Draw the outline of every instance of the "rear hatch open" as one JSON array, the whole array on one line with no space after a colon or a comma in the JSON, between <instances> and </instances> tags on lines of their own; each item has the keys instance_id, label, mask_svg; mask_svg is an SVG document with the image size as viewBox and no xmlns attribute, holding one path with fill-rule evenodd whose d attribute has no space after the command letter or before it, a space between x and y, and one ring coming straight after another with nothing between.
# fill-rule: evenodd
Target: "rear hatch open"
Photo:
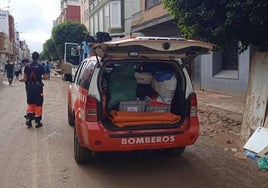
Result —
<instances>
[{"instance_id":1,"label":"rear hatch open","mask_svg":"<svg viewBox=\"0 0 268 188\"><path fill-rule=\"evenodd\" d=\"M90 46L96 53L100 57L115 58L144 57L149 56L151 59L152 57L164 59L181 59L189 56L205 54L209 53L212 48L211 44L200 41L192 40L187 40L183 38L177 38L155 37L129 37L129 38L117 40L101 43L94 43Z\"/></svg>"},{"instance_id":2,"label":"rear hatch open","mask_svg":"<svg viewBox=\"0 0 268 188\"><path fill-rule=\"evenodd\" d=\"M130 37L130 38L101 43L95 43L91 45L92 50L102 59L98 62L101 69L99 78L100 86L102 115L100 117L103 123L107 128L115 130L134 129L171 128L180 126L183 122L185 118L190 116L189 107L189 96L187 96L186 91L189 87L189 79L187 73L184 69L180 59L199 55L209 53L212 47L210 44L198 41L188 40L181 38L163 38L141 37Z\"/></svg>"}]
</instances>

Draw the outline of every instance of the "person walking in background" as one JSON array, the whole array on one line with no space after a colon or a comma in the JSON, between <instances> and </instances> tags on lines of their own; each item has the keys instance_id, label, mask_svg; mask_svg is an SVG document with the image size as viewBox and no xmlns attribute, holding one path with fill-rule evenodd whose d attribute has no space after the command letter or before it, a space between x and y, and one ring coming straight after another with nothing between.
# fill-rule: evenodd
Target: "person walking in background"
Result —
<instances>
[{"instance_id":1,"label":"person walking in background","mask_svg":"<svg viewBox=\"0 0 268 188\"><path fill-rule=\"evenodd\" d=\"M24 70L26 66L30 63L29 60L30 59L24 59L21 61L22 65L20 66L24 68L23 69ZM27 83L25 80L25 84L26 94L27 92ZM22 68L21 68L21 69L22 69Z\"/></svg>"},{"instance_id":2,"label":"person walking in background","mask_svg":"<svg viewBox=\"0 0 268 188\"><path fill-rule=\"evenodd\" d=\"M19 75L22 75L23 62L21 60L19 63L18 61L19 69Z\"/></svg>"},{"instance_id":3,"label":"person walking in background","mask_svg":"<svg viewBox=\"0 0 268 188\"><path fill-rule=\"evenodd\" d=\"M10 63L10 60L7 60L7 64L6 62L5 67L4 73L6 73L9 84L10 85L11 85L13 80L14 74L14 65Z\"/></svg>"},{"instance_id":4,"label":"person walking in background","mask_svg":"<svg viewBox=\"0 0 268 188\"><path fill-rule=\"evenodd\" d=\"M14 69L16 79L19 79L20 66L18 62L15 62Z\"/></svg>"},{"instance_id":5,"label":"person walking in background","mask_svg":"<svg viewBox=\"0 0 268 188\"><path fill-rule=\"evenodd\" d=\"M22 62L22 66L24 67L29 64L29 59L24 59L20 62Z\"/></svg>"},{"instance_id":6,"label":"person walking in background","mask_svg":"<svg viewBox=\"0 0 268 188\"><path fill-rule=\"evenodd\" d=\"M45 66L46 70L46 75L47 73L48 80L50 80L50 66L49 62L46 62Z\"/></svg>"},{"instance_id":7,"label":"person walking in background","mask_svg":"<svg viewBox=\"0 0 268 188\"><path fill-rule=\"evenodd\" d=\"M43 89L44 83L43 85L42 79L46 80L47 79L47 75L46 75L44 66L38 63L39 53L37 52L33 52L32 55L32 62L25 66L23 79L20 79L21 82L25 82L26 83L27 103L28 105L27 110L27 114L25 115L26 121L26 125L28 128L32 127L32 121L35 120L35 128L38 128L43 126L42 122L41 124L42 117L43 95Z\"/></svg>"}]
</instances>

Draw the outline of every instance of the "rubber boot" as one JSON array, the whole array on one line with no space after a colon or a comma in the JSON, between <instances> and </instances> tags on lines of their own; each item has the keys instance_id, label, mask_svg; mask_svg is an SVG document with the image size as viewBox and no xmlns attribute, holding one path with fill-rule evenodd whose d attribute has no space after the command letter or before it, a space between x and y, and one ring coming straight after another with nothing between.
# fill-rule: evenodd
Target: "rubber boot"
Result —
<instances>
[{"instance_id":1,"label":"rubber boot","mask_svg":"<svg viewBox=\"0 0 268 188\"><path fill-rule=\"evenodd\" d=\"M24 116L26 119L26 126L29 128L33 127L32 126L32 121L34 118L34 114L32 113L28 113Z\"/></svg>"},{"instance_id":2,"label":"rubber boot","mask_svg":"<svg viewBox=\"0 0 268 188\"><path fill-rule=\"evenodd\" d=\"M35 117L35 128L39 128L43 126L43 124L41 122L41 117Z\"/></svg>"}]
</instances>

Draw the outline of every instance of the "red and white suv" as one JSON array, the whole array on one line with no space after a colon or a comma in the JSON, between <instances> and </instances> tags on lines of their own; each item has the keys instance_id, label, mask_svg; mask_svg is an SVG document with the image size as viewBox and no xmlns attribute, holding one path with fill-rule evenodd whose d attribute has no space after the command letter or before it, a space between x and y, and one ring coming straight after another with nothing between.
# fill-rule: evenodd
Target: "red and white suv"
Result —
<instances>
[{"instance_id":1,"label":"red and white suv","mask_svg":"<svg viewBox=\"0 0 268 188\"><path fill-rule=\"evenodd\" d=\"M171 155L178 155L182 154L186 146L194 144L198 138L199 132L199 123L197 115L197 99L195 94L188 74L182 62L197 55L209 53L212 47L210 44L199 41L189 40L181 38L132 37L101 43L93 43L90 48L96 55L86 59L78 66L73 82L68 89L68 121L70 125L74 126L74 150L75 160L79 163L90 161L93 157L93 153L101 151L117 151L150 150L160 149Z\"/></svg>"}]
</instances>

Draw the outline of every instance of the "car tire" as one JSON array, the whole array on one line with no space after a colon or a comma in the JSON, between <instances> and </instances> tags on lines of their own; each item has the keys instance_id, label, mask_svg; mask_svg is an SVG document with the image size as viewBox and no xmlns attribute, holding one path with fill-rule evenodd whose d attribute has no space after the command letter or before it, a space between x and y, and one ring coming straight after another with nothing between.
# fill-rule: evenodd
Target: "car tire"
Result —
<instances>
[{"instance_id":1,"label":"car tire","mask_svg":"<svg viewBox=\"0 0 268 188\"><path fill-rule=\"evenodd\" d=\"M74 116L72 112L71 110L70 112L70 108L68 103L68 110L67 108L68 114L68 123L70 126L74 126L75 122L74 121Z\"/></svg>"},{"instance_id":2,"label":"car tire","mask_svg":"<svg viewBox=\"0 0 268 188\"><path fill-rule=\"evenodd\" d=\"M75 161L79 164L90 162L94 161L93 160L93 152L87 148L82 147L79 143L78 138L78 136L76 132L76 128L74 128L74 155Z\"/></svg>"},{"instance_id":3,"label":"car tire","mask_svg":"<svg viewBox=\"0 0 268 188\"><path fill-rule=\"evenodd\" d=\"M185 147L177 147L179 148L174 148L164 149L165 154L168 156L172 157L176 157L181 156L181 154L185 151Z\"/></svg>"}]
</instances>

